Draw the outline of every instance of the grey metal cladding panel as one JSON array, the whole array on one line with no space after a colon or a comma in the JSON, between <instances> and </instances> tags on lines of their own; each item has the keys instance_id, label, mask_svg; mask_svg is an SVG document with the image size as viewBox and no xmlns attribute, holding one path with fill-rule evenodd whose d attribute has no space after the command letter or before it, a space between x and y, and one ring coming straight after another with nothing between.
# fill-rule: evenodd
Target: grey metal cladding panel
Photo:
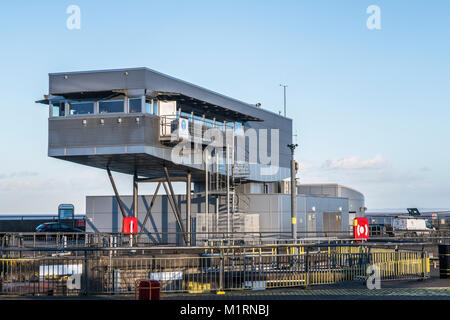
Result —
<instances>
[{"instance_id":1,"label":"grey metal cladding panel","mask_svg":"<svg viewBox=\"0 0 450 320\"><path fill-rule=\"evenodd\" d=\"M249 198L250 202L251 212L256 213L270 212L275 209L270 206L272 200L270 195L269 195L248 194L247 197Z\"/></svg>"},{"instance_id":2,"label":"grey metal cladding panel","mask_svg":"<svg viewBox=\"0 0 450 320\"><path fill-rule=\"evenodd\" d=\"M312 189L308 186L304 186L300 185L299 187L298 185L298 193L301 194L311 194L311 190L309 189Z\"/></svg>"},{"instance_id":3,"label":"grey metal cladding panel","mask_svg":"<svg viewBox=\"0 0 450 320\"><path fill-rule=\"evenodd\" d=\"M161 143L159 141L159 117L151 115L146 115L144 121L145 127L145 131L144 140L146 145L149 146L154 146L161 147Z\"/></svg>"},{"instance_id":4,"label":"grey metal cladding panel","mask_svg":"<svg viewBox=\"0 0 450 320\"><path fill-rule=\"evenodd\" d=\"M324 195L332 197L337 197L338 195L338 189L337 185L320 185L316 186L311 186L311 194L320 195Z\"/></svg>"},{"instance_id":5,"label":"grey metal cladding panel","mask_svg":"<svg viewBox=\"0 0 450 320\"><path fill-rule=\"evenodd\" d=\"M121 116L113 117L94 117L90 116L85 118L88 121L85 127L82 122L83 118L71 118L49 119L49 148L79 147L94 146L136 145L144 144L144 139L148 143L151 141L158 142L157 130L147 129L147 124L154 125L153 120L144 121L145 125L141 124L137 124L134 116L130 117ZM100 124L100 118L104 119L104 125ZM116 122L119 117L122 119L122 123Z\"/></svg>"},{"instance_id":6,"label":"grey metal cladding panel","mask_svg":"<svg viewBox=\"0 0 450 320\"><path fill-rule=\"evenodd\" d=\"M248 194L247 196L250 202L249 212L259 214L260 216L260 231L269 231L278 230L279 226L278 220L277 200L276 196L272 195L252 194Z\"/></svg>"},{"instance_id":7,"label":"grey metal cladding panel","mask_svg":"<svg viewBox=\"0 0 450 320\"><path fill-rule=\"evenodd\" d=\"M346 198L364 201L364 195L361 193L357 191L344 186L340 186L340 196Z\"/></svg>"},{"instance_id":8,"label":"grey metal cladding panel","mask_svg":"<svg viewBox=\"0 0 450 320\"><path fill-rule=\"evenodd\" d=\"M246 123L246 130L250 128L257 130L262 129L278 129L279 131L279 162L280 166L285 167L290 167L291 154L290 149L286 146L292 143L292 120L285 118L278 118L276 119L270 119L269 121L261 123L259 122L250 122ZM268 149L267 154L271 155L271 136L273 133L269 130L267 132L268 141L267 146ZM258 161L259 159L259 151L258 153Z\"/></svg>"},{"instance_id":9,"label":"grey metal cladding panel","mask_svg":"<svg viewBox=\"0 0 450 320\"><path fill-rule=\"evenodd\" d=\"M103 91L125 89L145 89L145 68L139 68L137 69L109 70L102 71L82 72L54 73L49 74L49 94L89 91ZM124 74L128 71L128 76ZM66 75L68 78L64 79Z\"/></svg>"},{"instance_id":10,"label":"grey metal cladding panel","mask_svg":"<svg viewBox=\"0 0 450 320\"><path fill-rule=\"evenodd\" d=\"M112 196L102 196L98 197L92 196L88 196L86 202L86 213L88 220L92 219L91 223L88 222L88 229L91 231L116 232L121 232L122 216L116 198ZM147 232L177 232L178 228L175 216L171 208L166 195L158 195L155 200L150 216L144 230ZM153 196L139 196L139 201L138 205L139 209L138 218L139 224L139 228L141 227L151 200ZM204 197L194 195L192 201L192 213L204 211ZM183 222L185 223L185 215L186 205L185 196L181 195L176 196ZM131 215L131 208L133 204L133 196L122 196L121 199L128 215ZM214 204L210 203L210 212L214 212Z\"/></svg>"}]
</instances>

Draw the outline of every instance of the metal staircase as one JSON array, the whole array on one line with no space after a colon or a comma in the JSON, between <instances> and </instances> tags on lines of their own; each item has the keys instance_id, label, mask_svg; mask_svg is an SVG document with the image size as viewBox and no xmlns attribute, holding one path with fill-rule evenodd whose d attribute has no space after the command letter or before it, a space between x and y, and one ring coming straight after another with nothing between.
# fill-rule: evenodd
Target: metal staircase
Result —
<instances>
[{"instance_id":1,"label":"metal staircase","mask_svg":"<svg viewBox=\"0 0 450 320\"><path fill-rule=\"evenodd\" d=\"M250 173L249 163L240 163L233 161L232 156L227 160L225 157L225 164L212 164L208 173L208 191L210 195L214 195L216 199L215 226L212 228L218 237L221 233L227 238L232 237L236 232L238 237L244 231L245 223L245 212L242 204L249 203L242 201L245 195L237 190L238 186L244 183L248 180ZM227 175L227 168L229 171Z\"/></svg>"}]
</instances>

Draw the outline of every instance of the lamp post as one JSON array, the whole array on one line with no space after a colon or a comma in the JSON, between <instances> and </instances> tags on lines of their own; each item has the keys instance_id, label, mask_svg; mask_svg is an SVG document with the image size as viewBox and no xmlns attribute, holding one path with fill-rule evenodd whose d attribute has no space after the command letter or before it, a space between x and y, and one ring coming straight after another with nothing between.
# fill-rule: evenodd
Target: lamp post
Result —
<instances>
[{"instance_id":1,"label":"lamp post","mask_svg":"<svg viewBox=\"0 0 450 320\"><path fill-rule=\"evenodd\" d=\"M282 88L283 86L284 94L284 116L285 118L287 114L286 111L286 88L289 86L281 84L280 85Z\"/></svg>"},{"instance_id":2,"label":"lamp post","mask_svg":"<svg viewBox=\"0 0 450 320\"><path fill-rule=\"evenodd\" d=\"M296 174L295 151L296 147L298 147L298 144L289 144L288 147L291 151L291 157L292 155L291 162L291 231L294 242L296 242L297 238L297 213L296 184Z\"/></svg>"}]
</instances>

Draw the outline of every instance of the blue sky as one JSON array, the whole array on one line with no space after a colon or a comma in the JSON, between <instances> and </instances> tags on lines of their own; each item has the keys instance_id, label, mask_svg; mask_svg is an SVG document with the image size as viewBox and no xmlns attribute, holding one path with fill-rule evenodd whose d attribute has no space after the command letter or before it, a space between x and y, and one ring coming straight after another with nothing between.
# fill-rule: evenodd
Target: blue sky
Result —
<instances>
[{"instance_id":1,"label":"blue sky","mask_svg":"<svg viewBox=\"0 0 450 320\"><path fill-rule=\"evenodd\" d=\"M263 108L277 112L282 109L283 99L281 83L288 85L288 116L292 118L300 146L296 157L301 164L300 181L305 182L338 182L364 192L368 209L416 207L450 208L450 151L448 147L450 111L450 3L446 1L313 0L309 1L75 1L14 1L3 3L0 12L0 39L1 94L0 107L4 121L0 127L2 155L0 159L0 213L53 213L61 202L75 203L78 213L84 213L85 196L113 193L104 171L47 158L47 109L33 102L48 92L48 73L81 70L145 66L251 103L261 102ZM68 30L66 8L73 4L81 8L81 30ZM381 30L368 30L366 8L377 4L381 10ZM118 175L119 192L131 194L130 177ZM141 192L151 192L152 186L146 186Z\"/></svg>"}]
</instances>

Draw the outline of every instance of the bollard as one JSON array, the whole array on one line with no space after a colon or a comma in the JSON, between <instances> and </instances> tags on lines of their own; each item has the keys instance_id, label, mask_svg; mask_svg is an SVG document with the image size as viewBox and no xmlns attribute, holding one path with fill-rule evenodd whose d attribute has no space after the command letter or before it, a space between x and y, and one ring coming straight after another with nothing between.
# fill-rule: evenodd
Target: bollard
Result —
<instances>
[{"instance_id":1,"label":"bollard","mask_svg":"<svg viewBox=\"0 0 450 320\"><path fill-rule=\"evenodd\" d=\"M438 246L439 258L440 279L446 279L450 278L450 244L443 244Z\"/></svg>"}]
</instances>

